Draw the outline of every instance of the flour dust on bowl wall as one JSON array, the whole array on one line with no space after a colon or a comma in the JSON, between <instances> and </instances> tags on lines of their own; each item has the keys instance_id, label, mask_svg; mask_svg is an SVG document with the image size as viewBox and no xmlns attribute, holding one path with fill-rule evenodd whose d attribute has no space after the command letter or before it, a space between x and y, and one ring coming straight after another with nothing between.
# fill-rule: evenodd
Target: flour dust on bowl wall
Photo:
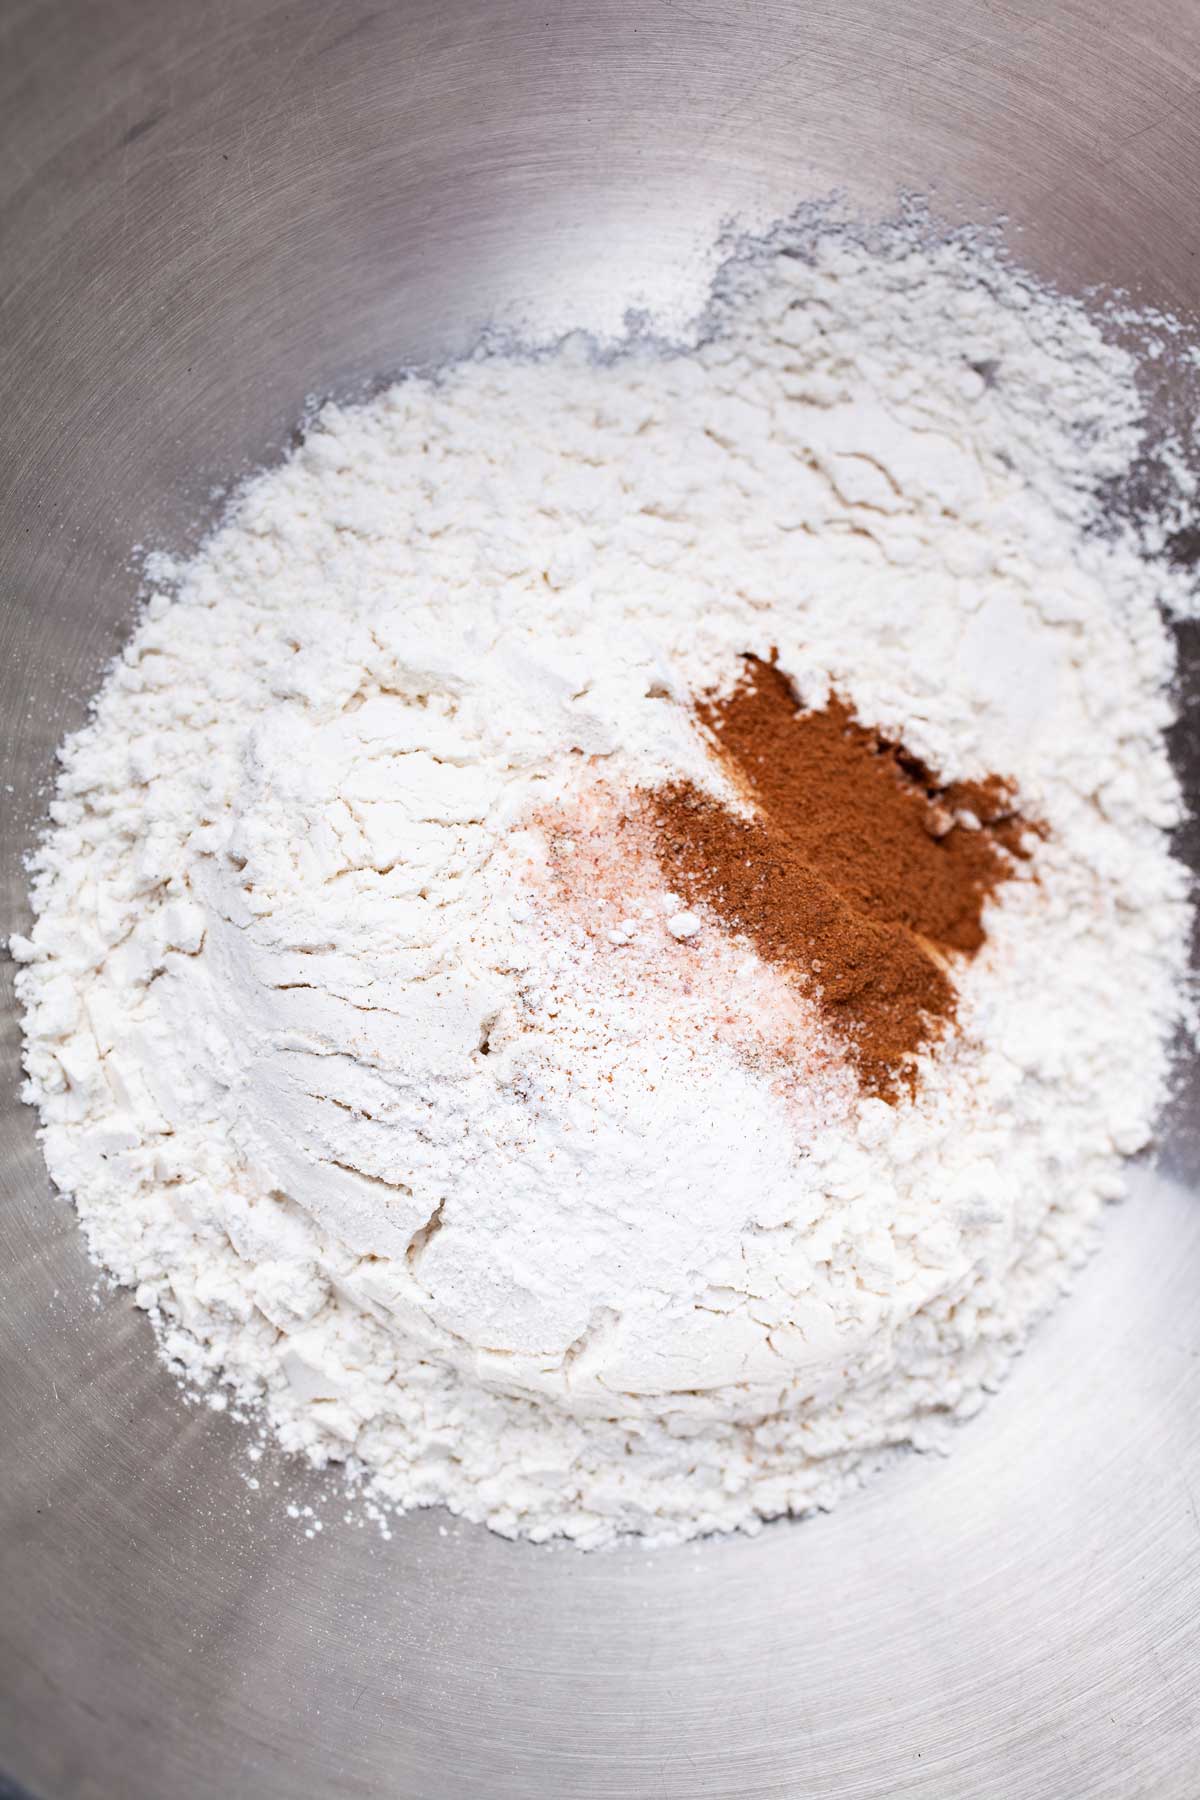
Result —
<instances>
[{"instance_id":1,"label":"flour dust on bowl wall","mask_svg":"<svg viewBox=\"0 0 1200 1800\"><path fill-rule=\"evenodd\" d=\"M65 745L47 832L32 860L33 929L16 941L29 1082L53 1179L75 1203L92 1252L151 1315L163 1353L190 1381L259 1406L280 1442L403 1508L439 1503L506 1534L600 1546L630 1532L663 1543L829 1506L873 1467L971 1415L1087 1255L1129 1157L1151 1145L1182 1017L1189 883L1169 844L1181 803L1163 738L1172 718L1173 617L1192 610L1193 585L1167 554L1191 498L1185 444L1147 441L1130 316L1090 312L1035 285L988 240L911 219L871 229L824 212L738 250L686 343L641 327L617 345L486 346L466 361L404 378L367 404L324 407L283 464L250 480L193 559L150 558L146 607L85 728ZM1153 450L1160 479L1153 518L1121 509L1121 480ZM1177 355L1170 320L1138 326L1152 356Z\"/></svg>"}]
</instances>

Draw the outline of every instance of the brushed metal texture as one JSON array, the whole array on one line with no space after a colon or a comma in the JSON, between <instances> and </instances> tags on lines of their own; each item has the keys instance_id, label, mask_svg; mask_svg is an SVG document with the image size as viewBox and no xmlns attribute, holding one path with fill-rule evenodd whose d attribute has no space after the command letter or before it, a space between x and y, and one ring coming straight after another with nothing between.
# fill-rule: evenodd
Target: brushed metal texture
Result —
<instances>
[{"instance_id":1,"label":"brushed metal texture","mask_svg":"<svg viewBox=\"0 0 1200 1800\"><path fill-rule=\"evenodd\" d=\"M391 1800L996 1800L1193 1800L1200 1791L1200 1216L1194 1080L1173 1106L1165 1164L1111 1220L1105 1252L947 1462L913 1458L830 1517L666 1554L531 1549L426 1513L379 1533L343 1524L335 1490L268 1453L249 1492L243 1433L229 1418L183 1404L127 1297L97 1288L68 1208L51 1194L17 1085L11 969L5 969L0 1147L0 1766L43 1800L387 1798ZM1074 290L1105 281L1186 312L1200 299L1200 7L1172 0L386 0L9 0L0 10L0 930L23 921L23 867L63 732L74 725L133 614L132 544L187 546L215 514L214 485L279 454L307 401L462 347L491 319L550 334L575 321L613 330L629 307L693 308L723 220L757 225L835 187L871 207L921 189L950 217L1008 216L1023 260ZM1177 738L1193 794L1200 761L1187 719ZM286 1508L312 1504L326 1527L310 1540Z\"/></svg>"}]
</instances>

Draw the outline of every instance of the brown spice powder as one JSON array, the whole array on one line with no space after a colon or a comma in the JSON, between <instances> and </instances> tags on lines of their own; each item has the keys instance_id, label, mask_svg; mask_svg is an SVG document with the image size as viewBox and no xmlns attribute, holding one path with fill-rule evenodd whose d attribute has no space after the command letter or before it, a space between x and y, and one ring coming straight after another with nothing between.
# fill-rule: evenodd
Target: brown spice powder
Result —
<instances>
[{"instance_id":1,"label":"brown spice powder","mask_svg":"<svg viewBox=\"0 0 1200 1800\"><path fill-rule=\"evenodd\" d=\"M763 959L790 972L816 995L856 1069L862 1092L892 1100L914 1087L913 1053L940 1036L955 1015L956 995L948 953L974 954L984 941L983 904L1026 852L1028 825L1015 811L1012 785L995 775L982 782L941 786L917 758L860 725L837 697L819 711L803 712L788 681L770 663L748 657L746 679L728 699L701 702L695 710L732 778L755 810L747 819L687 781L671 783L646 796L656 821L658 858L669 884L691 904L705 904L733 931L744 935Z\"/></svg>"}]
</instances>

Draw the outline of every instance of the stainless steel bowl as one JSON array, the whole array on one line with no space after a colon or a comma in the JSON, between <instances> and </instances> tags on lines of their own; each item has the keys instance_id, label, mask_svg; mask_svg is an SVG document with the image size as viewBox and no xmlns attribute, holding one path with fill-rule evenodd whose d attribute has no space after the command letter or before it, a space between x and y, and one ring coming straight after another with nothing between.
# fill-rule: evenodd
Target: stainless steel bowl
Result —
<instances>
[{"instance_id":1,"label":"stainless steel bowl","mask_svg":"<svg viewBox=\"0 0 1200 1800\"><path fill-rule=\"evenodd\" d=\"M249 1491L243 1434L231 1419L183 1403L126 1296L96 1289L67 1207L49 1193L29 1117L14 1097L18 1032L7 1006L0 1227L0 1766L44 1800L360 1796L426 1800L695 1797L1193 1800L1200 1791L1200 1152L1179 1101L1166 1165L1111 1222L1106 1251L948 1462L913 1459L831 1517L674 1553L594 1555L516 1546L428 1513L380 1533L347 1525L328 1485L267 1454ZM23 917L21 858L44 803L54 753L132 618L131 544L187 546L215 511L212 485L278 453L308 399L456 349L487 319L612 327L630 304L691 309L725 218L754 225L837 186L871 207L912 186L952 216L1009 214L1019 255L1070 288L1111 281L1183 311L1200 301L1200 7L1179 0L401 0L10 0L0 13L0 331L3 540L0 694L7 760L0 793L4 928ZM313 1537L287 1510L308 1504L325 1523Z\"/></svg>"}]
</instances>

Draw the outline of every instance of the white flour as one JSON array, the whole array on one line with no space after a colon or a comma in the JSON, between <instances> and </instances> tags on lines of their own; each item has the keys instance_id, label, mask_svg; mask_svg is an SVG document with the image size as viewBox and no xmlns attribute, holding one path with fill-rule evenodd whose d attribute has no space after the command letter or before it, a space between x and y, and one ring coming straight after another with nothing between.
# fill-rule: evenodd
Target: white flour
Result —
<instances>
[{"instance_id":1,"label":"white flour","mask_svg":"<svg viewBox=\"0 0 1200 1800\"><path fill-rule=\"evenodd\" d=\"M64 760L49 834L34 860L35 928L17 941L29 1080L55 1182L74 1198L94 1253L151 1311L168 1357L265 1404L285 1445L365 1466L400 1504L443 1502L502 1531L600 1544L627 1530L668 1540L830 1502L866 1465L972 1411L1086 1251L1103 1202L1121 1193L1121 1158L1146 1144L1163 1091L1184 953L1187 885L1165 842L1179 803L1163 744L1172 649L1159 610L1183 589L1124 532L1096 533L1099 487L1131 464L1140 440L1132 364L1074 307L1035 290L982 251L893 235L869 248L833 232L799 256L739 267L691 354L635 345L601 364L574 342L536 361L482 357L356 409L327 408L287 463L253 482L197 558L171 571ZM531 817L575 796L683 772L714 783L685 702L771 648L810 702L833 686L949 780L1005 773L1049 831L1032 879L1010 882L990 909L986 950L960 973L959 1029L925 1062L915 1102L861 1101L811 1011L647 876L637 893L554 908L536 874L547 848ZM806 1052L784 1084L763 1078L752 1050L784 1008ZM719 1039L694 1028L720 1003L742 1022Z\"/></svg>"}]
</instances>

